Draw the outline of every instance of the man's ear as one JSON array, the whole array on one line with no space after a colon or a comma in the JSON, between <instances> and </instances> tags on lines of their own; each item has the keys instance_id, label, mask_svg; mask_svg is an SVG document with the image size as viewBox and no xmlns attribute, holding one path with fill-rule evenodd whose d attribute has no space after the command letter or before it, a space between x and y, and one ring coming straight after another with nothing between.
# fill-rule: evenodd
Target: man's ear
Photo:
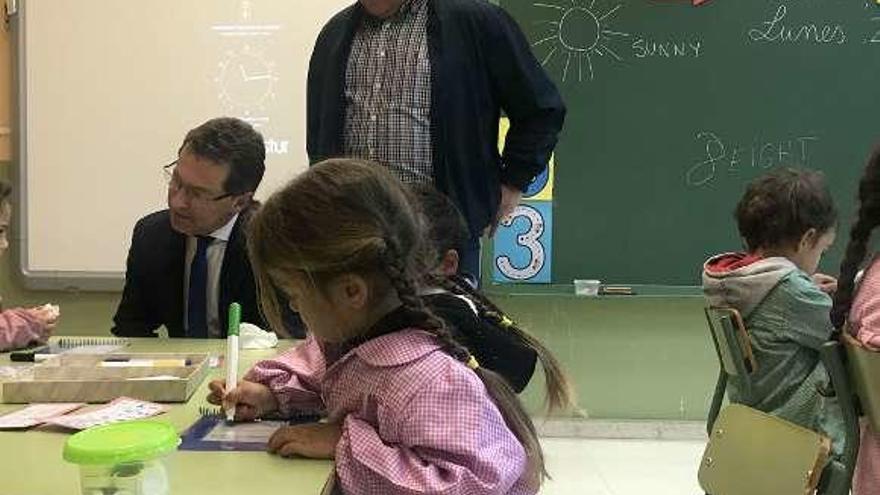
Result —
<instances>
[{"instance_id":1,"label":"man's ear","mask_svg":"<svg viewBox=\"0 0 880 495\"><path fill-rule=\"evenodd\" d=\"M241 194L234 196L233 207L236 213L239 213L251 204L253 196L253 192L249 192Z\"/></svg>"}]
</instances>

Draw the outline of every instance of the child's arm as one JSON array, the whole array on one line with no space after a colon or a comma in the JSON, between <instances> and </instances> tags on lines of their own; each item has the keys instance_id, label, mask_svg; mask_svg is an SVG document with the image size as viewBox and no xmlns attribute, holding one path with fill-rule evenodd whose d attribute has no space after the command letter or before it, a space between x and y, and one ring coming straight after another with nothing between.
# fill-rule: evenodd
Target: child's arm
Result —
<instances>
[{"instance_id":1,"label":"child's arm","mask_svg":"<svg viewBox=\"0 0 880 495\"><path fill-rule=\"evenodd\" d=\"M404 408L378 404L379 429L352 414L346 416L342 425L342 433L335 452L337 476L346 493L353 494L381 493L386 494L431 494L508 493L522 475L526 461L524 450L516 438L508 429L498 411L493 407L476 375L468 378L441 375L424 388Z\"/></svg>"},{"instance_id":2,"label":"child's arm","mask_svg":"<svg viewBox=\"0 0 880 495\"><path fill-rule=\"evenodd\" d=\"M832 304L831 298L816 285L813 280L804 274L796 274L781 284L780 289L786 291L785 307L785 330L788 336L803 346L818 350L830 337L833 331L833 327L830 320L830 312Z\"/></svg>"},{"instance_id":3,"label":"child's arm","mask_svg":"<svg viewBox=\"0 0 880 495\"><path fill-rule=\"evenodd\" d=\"M48 338L51 328L47 325L35 314L31 310L18 308L4 311L0 314L0 351L7 351L13 349L24 347L33 342L45 342Z\"/></svg>"},{"instance_id":4,"label":"child's arm","mask_svg":"<svg viewBox=\"0 0 880 495\"><path fill-rule=\"evenodd\" d=\"M275 358L259 362L245 375L244 380L263 384L271 390L278 404L278 411L283 415L289 415L298 411L314 412L323 410L324 406L321 396L321 382L326 366L322 350L313 336L309 335L301 344Z\"/></svg>"}]
</instances>

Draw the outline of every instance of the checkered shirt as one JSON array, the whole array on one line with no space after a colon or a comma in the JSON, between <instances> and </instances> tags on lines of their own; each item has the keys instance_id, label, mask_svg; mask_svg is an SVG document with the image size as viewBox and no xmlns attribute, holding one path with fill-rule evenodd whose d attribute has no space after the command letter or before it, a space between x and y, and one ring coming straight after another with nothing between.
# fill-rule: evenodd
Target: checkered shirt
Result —
<instances>
[{"instance_id":1,"label":"checkered shirt","mask_svg":"<svg viewBox=\"0 0 880 495\"><path fill-rule=\"evenodd\" d=\"M344 135L344 153L348 156L370 159L385 164L404 182L433 183L431 122L430 117L431 95L431 70L427 39L428 1L424 0L407 0L396 14L386 19L378 19L365 16L353 40L345 77L346 113Z\"/></svg>"}]
</instances>

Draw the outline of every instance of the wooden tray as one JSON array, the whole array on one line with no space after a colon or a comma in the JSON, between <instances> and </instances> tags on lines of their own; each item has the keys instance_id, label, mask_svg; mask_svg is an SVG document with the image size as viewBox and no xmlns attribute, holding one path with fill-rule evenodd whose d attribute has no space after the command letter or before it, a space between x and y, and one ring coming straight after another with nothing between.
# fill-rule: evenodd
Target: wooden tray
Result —
<instances>
[{"instance_id":1,"label":"wooden tray","mask_svg":"<svg viewBox=\"0 0 880 495\"><path fill-rule=\"evenodd\" d=\"M157 402L186 402L209 373L209 355L196 353L115 353L98 355L61 354L34 366L32 378L2 382L2 403L53 402L107 402L122 396ZM192 364L182 367L101 367L99 363L108 359L187 359ZM163 376L168 378L145 380L145 378Z\"/></svg>"}]
</instances>

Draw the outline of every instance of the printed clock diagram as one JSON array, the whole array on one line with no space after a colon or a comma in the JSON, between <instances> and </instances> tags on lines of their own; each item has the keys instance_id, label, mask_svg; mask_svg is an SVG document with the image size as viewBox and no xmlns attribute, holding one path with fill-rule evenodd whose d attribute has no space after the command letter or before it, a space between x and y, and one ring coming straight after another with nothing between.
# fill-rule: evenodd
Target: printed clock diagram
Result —
<instances>
[{"instance_id":1,"label":"printed clock diagram","mask_svg":"<svg viewBox=\"0 0 880 495\"><path fill-rule=\"evenodd\" d=\"M275 97L275 86L278 79L275 69L275 64L269 61L258 51L253 50L248 45L240 49L227 51L223 60L218 63L218 73L214 79L218 86L220 102L229 109L247 117L257 112L264 112Z\"/></svg>"}]
</instances>

